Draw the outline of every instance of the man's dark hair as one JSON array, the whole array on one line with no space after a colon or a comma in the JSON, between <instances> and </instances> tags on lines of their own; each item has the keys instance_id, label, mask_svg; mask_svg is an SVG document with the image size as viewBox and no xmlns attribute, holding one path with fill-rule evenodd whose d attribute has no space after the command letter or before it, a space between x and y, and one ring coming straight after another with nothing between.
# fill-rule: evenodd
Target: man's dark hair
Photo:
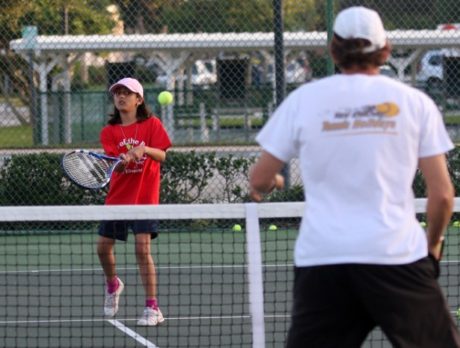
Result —
<instances>
[{"instance_id":1,"label":"man's dark hair","mask_svg":"<svg viewBox=\"0 0 460 348\"><path fill-rule=\"evenodd\" d=\"M136 117L137 121L142 121L147 119L152 116L150 115L152 114L150 110L145 103L146 102L142 102L137 108ZM114 108L113 113L109 115L110 117L108 121L108 124L113 125L117 124L121 124L121 118L119 110L115 107Z\"/></svg>"},{"instance_id":2,"label":"man's dark hair","mask_svg":"<svg viewBox=\"0 0 460 348\"><path fill-rule=\"evenodd\" d=\"M330 46L330 50L337 66L342 69L349 69L355 67L365 69L371 67L378 67L384 64L388 56L388 54L391 50L390 44L388 43L382 48L369 53L364 53L363 50L371 45L370 41L363 39L344 39L336 34L334 33Z\"/></svg>"}]
</instances>

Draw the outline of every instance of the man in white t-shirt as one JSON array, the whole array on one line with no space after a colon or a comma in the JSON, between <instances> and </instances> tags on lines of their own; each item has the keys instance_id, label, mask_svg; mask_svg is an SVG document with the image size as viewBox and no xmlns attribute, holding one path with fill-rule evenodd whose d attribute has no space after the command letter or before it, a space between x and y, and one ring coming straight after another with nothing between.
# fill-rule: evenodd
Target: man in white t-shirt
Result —
<instances>
[{"instance_id":1,"label":"man in white t-shirt","mask_svg":"<svg viewBox=\"0 0 460 348\"><path fill-rule=\"evenodd\" d=\"M295 277L292 321L286 347L359 347L373 328L379 326L395 347L460 347L460 338L437 280L443 235L452 213L453 189L446 165L445 153L453 148L438 110L432 100L423 93L402 83L379 74L379 68L387 59L391 51L381 19L375 11L362 7L351 7L339 13L334 24L334 35L330 48L333 59L343 73L303 85L288 96L258 135L257 140L263 149L261 156L250 172L251 197L257 201L280 184L279 170L294 157L298 157L305 191L306 206L295 248ZM427 209L428 231L422 229L415 216L412 184L417 168L421 170L426 182L428 197Z\"/></svg>"}]
</instances>

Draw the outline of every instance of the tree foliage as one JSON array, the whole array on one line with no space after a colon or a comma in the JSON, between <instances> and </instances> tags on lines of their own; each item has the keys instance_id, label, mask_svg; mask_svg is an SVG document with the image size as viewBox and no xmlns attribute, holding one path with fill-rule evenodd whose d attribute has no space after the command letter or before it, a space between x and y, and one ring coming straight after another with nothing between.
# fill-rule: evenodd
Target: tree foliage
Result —
<instances>
[{"instance_id":1,"label":"tree foliage","mask_svg":"<svg viewBox=\"0 0 460 348\"><path fill-rule=\"evenodd\" d=\"M109 33L115 24L106 7L112 3L108 0L91 1L89 0L34 0L30 9L21 16L20 21L21 25L36 25L39 29L39 33L43 35L60 35L65 34L65 23L67 20L67 33L71 35L88 34L104 34Z\"/></svg>"},{"instance_id":2,"label":"tree foliage","mask_svg":"<svg viewBox=\"0 0 460 348\"><path fill-rule=\"evenodd\" d=\"M179 1L175 0L157 0L153 1L149 0L115 0L114 3L118 6L125 28L125 33L136 33L159 32L163 30L164 23L161 19L163 10L169 4L172 6L176 5Z\"/></svg>"},{"instance_id":3,"label":"tree foliage","mask_svg":"<svg viewBox=\"0 0 460 348\"><path fill-rule=\"evenodd\" d=\"M269 0L246 0L243 7L241 0L227 0L223 1L209 0L70 0L3 0L0 15L0 24L3 32L1 45L7 48L7 42L13 38L20 37L21 28L26 25L37 25L40 34L49 35L63 34L66 27L69 34L104 34L110 32L115 23L106 7L114 3L118 7L127 33L190 32L238 32L273 31L273 2ZM389 0L334 0L336 12L351 5L363 5L379 10L388 29L421 28L435 28L443 17L445 22L457 22L460 15L456 0L429 0L411 1ZM285 31L297 31L326 30L325 0L283 0L283 14ZM451 10L457 8L457 12Z\"/></svg>"},{"instance_id":4,"label":"tree foliage","mask_svg":"<svg viewBox=\"0 0 460 348\"><path fill-rule=\"evenodd\" d=\"M0 28L2 28L2 34L0 37L0 45L5 48L8 47L9 41L20 36L21 28L20 19L32 6L30 1L26 0L4 0L2 3L2 9L0 12Z\"/></svg>"},{"instance_id":5,"label":"tree foliage","mask_svg":"<svg viewBox=\"0 0 460 348\"><path fill-rule=\"evenodd\" d=\"M273 30L273 6L272 1L262 0L246 0L243 7L240 0L229 0L216 2L215 0L159 0L155 1L141 0L117 0L116 3L119 7L127 32L131 33L158 32L184 33L189 32L269 32ZM283 0L283 7L286 30L316 30L323 4L321 0Z\"/></svg>"},{"instance_id":6,"label":"tree foliage","mask_svg":"<svg viewBox=\"0 0 460 348\"><path fill-rule=\"evenodd\" d=\"M0 46L8 50L9 42L13 39L21 37L21 31L24 26L37 26L39 34L44 35L60 35L64 34L65 22L67 22L68 34L76 35L83 34L104 34L109 33L115 24L106 7L112 3L110 0L100 0L96 1L86 0L36 0L32 1L24 0L3 0L0 15L0 25L2 32Z\"/></svg>"},{"instance_id":7,"label":"tree foliage","mask_svg":"<svg viewBox=\"0 0 460 348\"><path fill-rule=\"evenodd\" d=\"M425 0L411 1L389 0L363 0L359 1L353 0L340 0L336 2L338 3L337 10L354 5L363 5L377 10L381 15L387 29L435 29L440 23L457 23L460 15L460 10L458 6L458 0Z\"/></svg>"},{"instance_id":8,"label":"tree foliage","mask_svg":"<svg viewBox=\"0 0 460 348\"><path fill-rule=\"evenodd\" d=\"M308 0L304 0L300 1L296 0L284 0L283 4L284 16L284 26L286 31L304 31L325 30L325 27L321 28L322 22L321 16L323 13L324 1Z\"/></svg>"}]
</instances>

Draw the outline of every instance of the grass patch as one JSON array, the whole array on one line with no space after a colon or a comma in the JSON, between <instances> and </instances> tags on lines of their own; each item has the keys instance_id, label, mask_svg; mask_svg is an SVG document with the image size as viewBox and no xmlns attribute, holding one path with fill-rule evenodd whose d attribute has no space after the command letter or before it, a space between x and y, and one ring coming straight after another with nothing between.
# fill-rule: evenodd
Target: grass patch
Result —
<instances>
[{"instance_id":1,"label":"grass patch","mask_svg":"<svg viewBox=\"0 0 460 348\"><path fill-rule=\"evenodd\" d=\"M239 117L221 117L219 123L220 121L220 128L226 128L231 129L244 128L244 116ZM183 128L191 127L199 130L201 124L199 117L190 117L186 118L185 117L177 120L178 127L185 127ZM251 128L261 128L265 121L261 118L250 118ZM213 121L207 117L206 122L207 127L211 128L213 125Z\"/></svg>"},{"instance_id":2,"label":"grass patch","mask_svg":"<svg viewBox=\"0 0 460 348\"><path fill-rule=\"evenodd\" d=\"M444 116L444 121L446 125L460 125L460 114L456 115L454 115Z\"/></svg>"},{"instance_id":3,"label":"grass patch","mask_svg":"<svg viewBox=\"0 0 460 348\"><path fill-rule=\"evenodd\" d=\"M4 127L0 127L0 148L19 148L32 147L33 143L32 126L30 125L20 125L22 126Z\"/></svg>"}]
</instances>

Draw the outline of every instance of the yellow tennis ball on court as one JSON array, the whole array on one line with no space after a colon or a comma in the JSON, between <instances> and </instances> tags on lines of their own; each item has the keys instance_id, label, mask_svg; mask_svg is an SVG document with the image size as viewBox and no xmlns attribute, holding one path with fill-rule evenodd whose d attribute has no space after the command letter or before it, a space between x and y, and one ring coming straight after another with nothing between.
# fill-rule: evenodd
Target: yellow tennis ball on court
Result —
<instances>
[{"instance_id":1,"label":"yellow tennis ball on court","mask_svg":"<svg viewBox=\"0 0 460 348\"><path fill-rule=\"evenodd\" d=\"M160 105L165 106L171 104L173 101L173 96L171 92L167 91L162 91L158 96L158 98L157 98Z\"/></svg>"},{"instance_id":2,"label":"yellow tennis ball on court","mask_svg":"<svg viewBox=\"0 0 460 348\"><path fill-rule=\"evenodd\" d=\"M242 226L239 224L235 224L232 229L234 230L232 231L239 232L242 230Z\"/></svg>"},{"instance_id":3,"label":"yellow tennis ball on court","mask_svg":"<svg viewBox=\"0 0 460 348\"><path fill-rule=\"evenodd\" d=\"M272 224L270 225L269 225L268 229L271 231L276 231L278 229L276 225Z\"/></svg>"}]
</instances>

